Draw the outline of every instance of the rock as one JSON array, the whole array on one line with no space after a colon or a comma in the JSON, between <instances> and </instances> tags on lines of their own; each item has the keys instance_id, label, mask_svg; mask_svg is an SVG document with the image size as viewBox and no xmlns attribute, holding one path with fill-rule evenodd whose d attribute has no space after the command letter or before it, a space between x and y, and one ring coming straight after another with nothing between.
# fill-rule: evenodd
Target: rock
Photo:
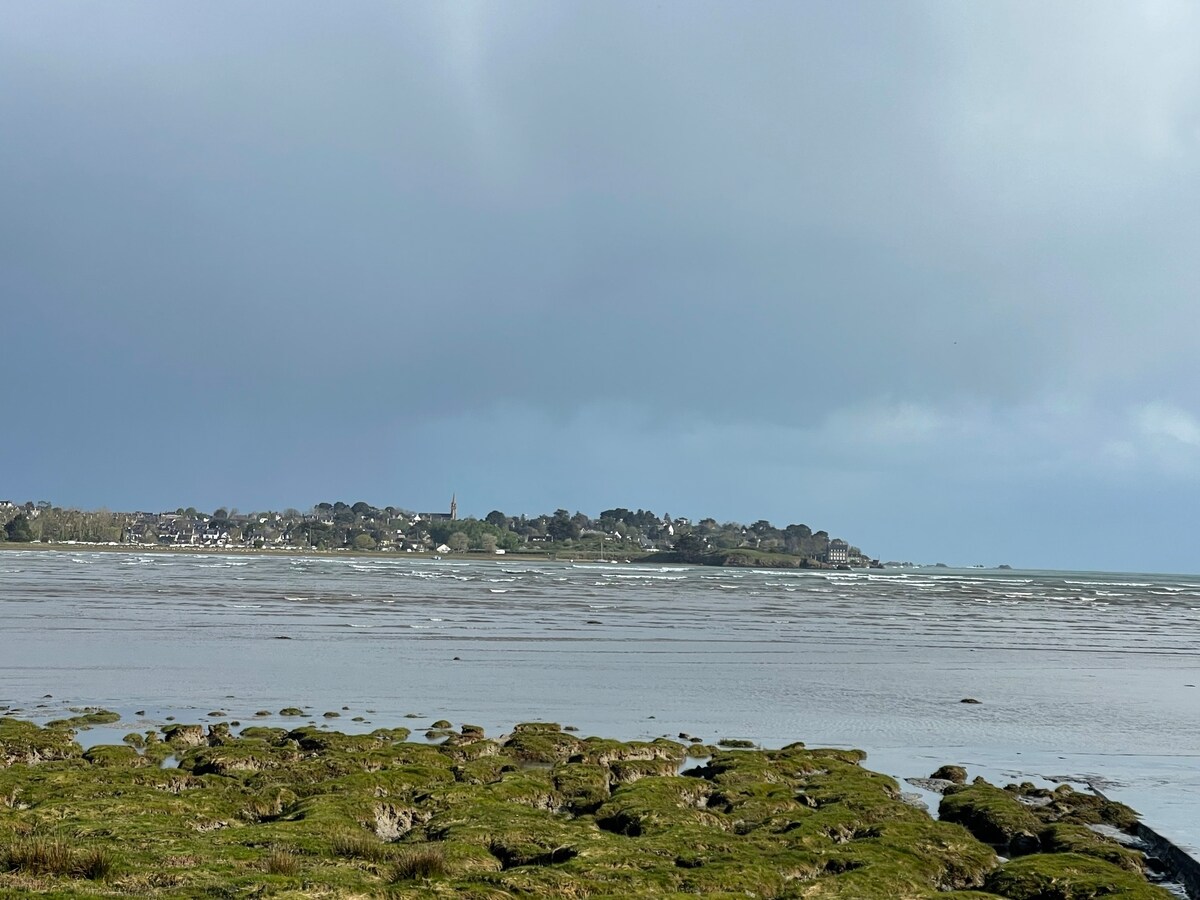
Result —
<instances>
[{"instance_id":1,"label":"rock","mask_svg":"<svg viewBox=\"0 0 1200 900\"><path fill-rule=\"evenodd\" d=\"M162 729L164 739L171 744L186 747L198 747L206 744L206 738L203 726L198 724L173 724Z\"/></svg>"},{"instance_id":2,"label":"rock","mask_svg":"<svg viewBox=\"0 0 1200 900\"><path fill-rule=\"evenodd\" d=\"M982 702L976 699L968 697L969 698L963 698L960 702L964 704L979 704Z\"/></svg>"},{"instance_id":3,"label":"rock","mask_svg":"<svg viewBox=\"0 0 1200 900\"><path fill-rule=\"evenodd\" d=\"M992 845L1005 856L1013 857L1037 852L1040 846L1038 835L1044 825L1031 810L1020 803L1008 792L977 779L969 786L956 785L945 793L939 807L939 817L943 820L962 824L979 840Z\"/></svg>"},{"instance_id":4,"label":"rock","mask_svg":"<svg viewBox=\"0 0 1200 900\"><path fill-rule=\"evenodd\" d=\"M921 795L913 792L901 792L900 797L901 801L915 808L928 811L928 807Z\"/></svg>"},{"instance_id":5,"label":"rock","mask_svg":"<svg viewBox=\"0 0 1200 900\"><path fill-rule=\"evenodd\" d=\"M904 780L912 785L934 793L943 794L956 783L945 779L923 778L908 778Z\"/></svg>"},{"instance_id":6,"label":"rock","mask_svg":"<svg viewBox=\"0 0 1200 900\"><path fill-rule=\"evenodd\" d=\"M967 780L967 772L965 768L955 765L943 765L929 777L934 780L945 780L957 784L965 784Z\"/></svg>"}]
</instances>

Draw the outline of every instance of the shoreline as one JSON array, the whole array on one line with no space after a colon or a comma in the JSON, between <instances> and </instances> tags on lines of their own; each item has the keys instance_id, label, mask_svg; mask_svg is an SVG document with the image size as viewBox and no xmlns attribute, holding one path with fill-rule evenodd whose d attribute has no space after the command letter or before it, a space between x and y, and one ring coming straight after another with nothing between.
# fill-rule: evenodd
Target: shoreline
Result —
<instances>
[{"instance_id":1,"label":"shoreline","mask_svg":"<svg viewBox=\"0 0 1200 900\"><path fill-rule=\"evenodd\" d=\"M80 719L50 729L0 712L0 772L12 786L9 806L21 820L34 821L48 799L32 805L22 802L43 771L97 798L113 792L103 834L130 828L137 834L154 792L144 800L129 800L140 780L167 785L186 780L191 790L176 796L190 800L219 790L203 807L211 817L218 799L231 791L262 795L263 776L293 800L273 801L269 813L225 812L222 822L191 837L186 833L142 847L130 842L118 849L124 891L156 855L189 847L193 858L212 862L212 871L179 873L178 887L236 879L243 884L260 882L270 858L252 864L225 861L226 832L261 848L257 830L271 836L271 848L302 856L306 883L341 885L346 874L336 856L344 835L373 830L370 845L381 858L404 853L413 845L435 849L450 862L421 882L421 891L443 881L461 891L491 870L475 852L481 838L488 853L500 860L499 872L513 872L511 886L527 892L543 875L573 878L580 886L610 877L592 862L597 840L623 858L634 850L629 837L652 839L658 828L709 829L695 856L696 836L685 838L679 847L693 846L692 864L675 863L648 883L624 882L621 891L635 897L652 884L660 891L663 877L686 879L674 885L687 893L691 868L707 868L726 856L735 867L712 869L726 891L745 891L747 872L761 887L764 865L773 870L775 854L815 853L813 869L801 879L805 884L856 872L854 897L885 898L900 881L944 895L946 891L991 889L999 896L1025 897L1024 893L999 893L1002 887L1035 882L1045 870L1067 878L1110 879L1135 893L1121 894L1137 900L1170 896L1135 875L1145 866L1119 842L1070 822L1092 821L1132 834L1141 824L1129 809L1094 794L1077 792L1064 785L1051 790L1030 784L1000 790L949 766L939 818L919 812L900 796L904 784L859 765L866 755L854 749L812 749L794 743L778 749L720 747L682 733L675 738L626 741L581 736L556 723L522 722L500 737L488 738L479 726L432 721L422 744L410 730L430 717L410 718L405 726L357 720L362 733L335 727L352 710L317 712L310 706L303 717L299 707L231 722L224 707L195 722L169 722L101 744L85 737L107 738L131 726L116 714L93 708L77 708ZM833 818L846 829L846 816L866 815L863 826L874 842L891 833L888 822L896 822L895 851L905 858L932 852L921 868L897 874L888 852L861 856L868 845L829 839L820 828L798 845L785 835L804 833L831 802L830 813L850 796L861 798ZM336 833L309 813L294 818L287 813L324 797L342 796L352 783L368 789L360 807L339 802ZM390 771L415 773L417 759L427 773L418 794L404 794L405 811L378 797ZM56 828L85 828L95 799L85 808L74 808L69 789L52 808ZM455 823L460 794L481 805L471 818L493 817L478 838L438 822ZM496 851L497 836L516 828L533 851ZM678 807L664 798L695 790L709 800L696 811L693 800ZM352 877L373 884L382 873L369 866ZM455 760L450 786L433 772ZM733 840L722 816L741 823L734 833L749 837ZM782 794L770 787L781 779L798 782ZM146 882L146 896L177 896L169 890L161 892ZM94 840L72 853L94 852L105 845ZM497 791L505 802L492 813L489 798ZM856 862L849 866L827 861L847 854ZM351 772L377 772L364 783ZM792 821L795 825L778 832L775 821ZM0 817L0 852L4 852L4 820ZM330 840L334 850L313 850ZM41 719L56 712L47 708L36 716ZM784 766L767 775L762 767ZM970 847L963 826L974 834ZM728 782L722 773L741 773ZM219 836L214 845L204 834ZM1012 798L1028 796L1028 805ZM1059 872L1064 865L1076 875Z\"/></svg>"},{"instance_id":2,"label":"shoreline","mask_svg":"<svg viewBox=\"0 0 1200 900\"><path fill-rule=\"evenodd\" d=\"M360 704L331 704L328 710L312 704L283 707L293 711L249 711L253 703L226 697L224 703L214 703L207 714L203 705L159 707L135 711L132 704L116 704L120 718L117 722L82 725L74 735L83 748L117 743L132 730L160 730L174 726L227 727L235 734L247 728L313 728L327 734L365 735L379 729L411 729L410 741L436 746L445 736L445 729L431 728L435 722L454 716L449 710L381 714ZM914 803L937 820L939 793L926 784L929 772L943 765L963 765L971 775L996 784L1017 782L1049 790L1065 785L1122 803L1122 789L1092 774L1047 775L1044 768L1016 758L970 762L946 748L914 747L872 747L861 742L822 741L820 746L863 754L867 767L893 778ZM1197 878L1200 868L1200 852L1175 838L1154 821L1141 818L1140 810L1137 836L1171 864L1181 883L1187 884L1194 900L1200 900ZM720 749L724 743L747 749L770 750L790 743L785 737L768 741L754 734L715 733L693 737L692 732L659 733L650 722L629 720L629 728L617 729L616 740L637 742L676 739L685 735L705 748ZM0 704L0 718L11 716L40 725L101 708L44 697L19 707ZM578 728L564 718L562 730L587 739L591 730ZM486 717L481 720L489 733L503 724L488 724ZM494 740L507 740L511 733L501 733Z\"/></svg>"}]
</instances>

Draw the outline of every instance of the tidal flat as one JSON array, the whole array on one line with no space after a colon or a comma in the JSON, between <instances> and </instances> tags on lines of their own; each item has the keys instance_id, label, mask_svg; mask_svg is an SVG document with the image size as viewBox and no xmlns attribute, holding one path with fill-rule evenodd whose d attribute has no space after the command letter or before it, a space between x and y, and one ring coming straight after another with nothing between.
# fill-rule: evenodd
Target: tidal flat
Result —
<instances>
[{"instance_id":1,"label":"tidal flat","mask_svg":"<svg viewBox=\"0 0 1200 900\"><path fill-rule=\"evenodd\" d=\"M0 556L0 713L44 723L80 715L71 710L97 704L121 714L120 730L101 725L79 735L81 742L119 743L123 734L181 721L238 721L291 729L307 723L353 733L410 724L421 735L439 720L475 723L498 735L519 721L548 717L590 733L643 742L687 732L712 745L725 738L776 748L801 738L812 745L864 749L872 767L903 782L953 762L995 784L1093 786L1138 810L1145 822L1197 856L1200 843L1200 688L1200 578L1193 576L932 569L838 572L722 570L676 566L425 560L394 555L305 557L9 549Z\"/></svg>"},{"instance_id":2,"label":"tidal flat","mask_svg":"<svg viewBox=\"0 0 1200 900\"><path fill-rule=\"evenodd\" d=\"M1169 900L1174 895L1146 880L1146 860L1119 840L1138 821L1130 808L1069 787L993 786L954 767L942 769L940 820L904 800L898 782L864 767L862 751L790 744L779 749L726 749L680 740L623 741L572 734L556 723L525 722L492 739L477 725L437 722L437 743L414 741L402 726L353 735L305 724L298 728L182 723L127 734L121 744L81 746L72 729L112 718L95 709L72 721L43 726L10 717L0 718L0 892L5 896L108 897L516 897L601 898L693 896L825 900L987 900L1088 900Z\"/></svg>"}]
</instances>

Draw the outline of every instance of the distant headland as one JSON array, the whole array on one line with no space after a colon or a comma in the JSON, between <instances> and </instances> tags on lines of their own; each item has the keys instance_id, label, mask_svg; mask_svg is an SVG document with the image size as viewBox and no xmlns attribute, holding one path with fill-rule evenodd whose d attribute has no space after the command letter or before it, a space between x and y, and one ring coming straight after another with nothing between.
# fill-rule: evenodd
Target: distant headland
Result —
<instances>
[{"instance_id":1,"label":"distant headland","mask_svg":"<svg viewBox=\"0 0 1200 900\"><path fill-rule=\"evenodd\" d=\"M393 506L377 507L365 502L319 502L307 511L295 510L240 512L235 508L218 508L210 513L190 507L165 512L86 510L54 506L48 501L18 503L0 499L0 541L27 544L89 544L149 548L304 551L349 551L415 554L534 554L538 556L606 560L653 559L657 561L707 565L794 568L882 567L878 561L847 541L800 523L778 527L764 519L747 524L704 518L698 520L618 507L604 510L595 517L562 509L538 515L510 515L495 509L482 518L459 517L457 498L452 496L448 511L416 512Z\"/></svg>"}]
</instances>

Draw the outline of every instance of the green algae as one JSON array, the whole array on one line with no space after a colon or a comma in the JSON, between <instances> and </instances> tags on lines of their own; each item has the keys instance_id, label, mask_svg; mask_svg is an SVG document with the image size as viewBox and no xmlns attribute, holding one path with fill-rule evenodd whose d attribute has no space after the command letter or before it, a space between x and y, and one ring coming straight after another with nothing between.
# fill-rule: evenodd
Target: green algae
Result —
<instances>
[{"instance_id":1,"label":"green algae","mask_svg":"<svg viewBox=\"0 0 1200 900\"><path fill-rule=\"evenodd\" d=\"M1029 807L1021 804L1012 793L978 780L970 785L953 787L947 790L939 806L939 817L944 820L963 824L979 839L994 846L1006 855L1017 855L1035 852L1040 847L1039 834L1044 824Z\"/></svg>"},{"instance_id":2,"label":"green algae","mask_svg":"<svg viewBox=\"0 0 1200 900\"><path fill-rule=\"evenodd\" d=\"M1052 791L1029 784L1009 785L1002 790L977 778L973 784L949 787L938 809L943 820L961 823L980 840L992 845L1005 855L1019 857L1031 854L1046 854L1088 857L1123 869L1139 877L1146 869L1142 854L1124 847L1086 827L1091 824L1103 824L1132 833L1137 823L1136 813L1127 806L1099 796L1075 791L1065 784Z\"/></svg>"},{"instance_id":3,"label":"green algae","mask_svg":"<svg viewBox=\"0 0 1200 900\"><path fill-rule=\"evenodd\" d=\"M1012 900L1092 900L1103 897L1107 900L1170 900L1172 895L1164 889L1150 884L1139 875L1127 871L1111 863L1088 856L1072 853L1052 853L1031 855L1010 861L989 876L986 888Z\"/></svg>"},{"instance_id":4,"label":"green algae","mask_svg":"<svg viewBox=\"0 0 1200 900\"><path fill-rule=\"evenodd\" d=\"M85 730L93 726L112 724L121 720L120 713L100 708L88 707L83 709L71 710L79 714L68 718L48 722L48 727L76 730Z\"/></svg>"},{"instance_id":5,"label":"green algae","mask_svg":"<svg viewBox=\"0 0 1200 900\"><path fill-rule=\"evenodd\" d=\"M1145 871L1145 858L1140 852L1124 847L1103 837L1085 826L1063 823L1056 823L1045 828L1040 834L1041 849L1046 852L1057 853L1073 853L1097 858L1119 866L1129 871L1140 874Z\"/></svg>"},{"instance_id":6,"label":"green algae","mask_svg":"<svg viewBox=\"0 0 1200 900\"><path fill-rule=\"evenodd\" d=\"M796 743L780 750L708 749L712 758L678 775L689 747L671 740L624 742L570 735L553 723L524 723L498 741L467 725L439 746L408 741L408 729L382 729L354 736L324 729L251 727L234 736L225 723L172 725L137 742L80 749L67 732L0 718L0 862L0 895L194 897L198 896L455 897L478 898L756 897L780 900L873 900L1057 896L1028 892L1042 875L1110 885L1128 900L1159 898L1137 871L1137 857L1083 828L1080 819L1121 820L1125 814L1085 795L1057 790L1032 821L1033 833L1060 866L1057 874L1031 855L999 867L993 848L956 822L938 821L902 801L894 780L862 768L858 751L810 749ZM956 805L1024 810L1019 793L976 783L959 792ZM37 845L59 861L53 867L35 864ZM178 758L178 769L158 768L168 752Z\"/></svg>"},{"instance_id":7,"label":"green algae","mask_svg":"<svg viewBox=\"0 0 1200 900\"><path fill-rule=\"evenodd\" d=\"M40 762L74 758L82 755L82 749L68 729L54 728L41 728L34 724L8 717L0 717L0 768L20 764L35 764Z\"/></svg>"}]
</instances>

